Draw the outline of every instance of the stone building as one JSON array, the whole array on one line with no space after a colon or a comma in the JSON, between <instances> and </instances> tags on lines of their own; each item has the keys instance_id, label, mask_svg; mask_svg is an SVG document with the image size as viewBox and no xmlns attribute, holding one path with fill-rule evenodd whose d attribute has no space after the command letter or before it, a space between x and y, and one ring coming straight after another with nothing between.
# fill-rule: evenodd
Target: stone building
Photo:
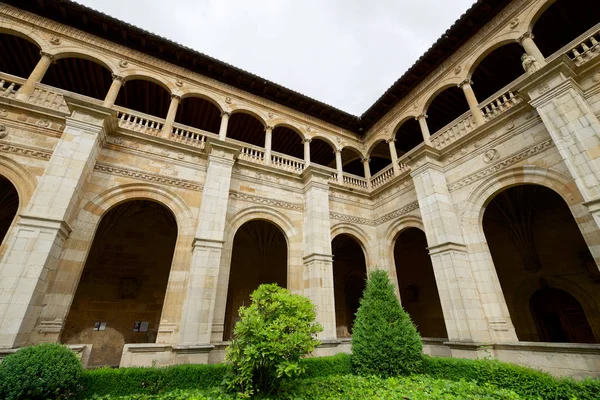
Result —
<instances>
[{"instance_id":1,"label":"stone building","mask_svg":"<svg viewBox=\"0 0 600 400\"><path fill-rule=\"evenodd\" d=\"M221 361L240 307L260 282L276 282L313 300L323 329L318 355L349 351L353 317L368 269L386 269L396 284L399 298L418 326L428 354L476 357L487 355L572 376L600 375L600 27L600 11L595 0L481 0L474 5L360 118L68 0L4 1L0 6L0 348L3 355L29 344L61 341L80 353L86 365L157 365Z\"/></svg>"}]
</instances>

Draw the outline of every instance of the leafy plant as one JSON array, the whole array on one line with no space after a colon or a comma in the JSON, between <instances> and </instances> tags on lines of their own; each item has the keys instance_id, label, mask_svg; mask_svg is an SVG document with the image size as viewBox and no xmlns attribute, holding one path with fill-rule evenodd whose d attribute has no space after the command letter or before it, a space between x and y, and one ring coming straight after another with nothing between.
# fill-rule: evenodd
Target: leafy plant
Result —
<instances>
[{"instance_id":1,"label":"leafy plant","mask_svg":"<svg viewBox=\"0 0 600 400\"><path fill-rule=\"evenodd\" d=\"M25 347L6 357L0 364L0 397L9 400L26 399L30 400L41 399L73 398L80 389L80 379L82 372L82 366L76 355L66 346L58 344L47 343L34 346Z\"/></svg>"},{"instance_id":2,"label":"leafy plant","mask_svg":"<svg viewBox=\"0 0 600 400\"><path fill-rule=\"evenodd\" d=\"M385 377L410 374L419 370L422 357L422 340L417 330L409 316L401 306L394 292L394 288L386 272L382 270L375 270L369 274L365 290L361 299L354 324L352 339L352 362L355 372L361 376L376 375Z\"/></svg>"},{"instance_id":3,"label":"leafy plant","mask_svg":"<svg viewBox=\"0 0 600 400\"><path fill-rule=\"evenodd\" d=\"M226 361L231 367L231 372L226 380L227 387L249 397L257 393L271 393L277 390L285 380L305 374L305 367L300 362L301 358L311 353L320 342L316 338L316 334L322 330L321 326L314 322L316 315L314 307L308 298L295 294L274 284L263 284L251 294L251 305L239 309L240 319L234 329L234 338L226 352Z\"/></svg>"}]
</instances>

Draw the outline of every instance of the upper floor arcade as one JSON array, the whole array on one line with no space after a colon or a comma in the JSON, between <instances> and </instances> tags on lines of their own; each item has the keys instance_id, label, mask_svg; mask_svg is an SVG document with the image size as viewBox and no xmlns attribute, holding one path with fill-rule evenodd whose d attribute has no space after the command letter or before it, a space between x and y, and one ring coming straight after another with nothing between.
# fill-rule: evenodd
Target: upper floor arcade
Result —
<instances>
[{"instance_id":1,"label":"upper floor arcade","mask_svg":"<svg viewBox=\"0 0 600 400\"><path fill-rule=\"evenodd\" d=\"M0 22L0 96L51 109L60 115L69 112L63 95L74 96L94 104L112 109L116 112L118 129L137 135L148 135L166 142L174 142L202 150L207 139L211 138L234 142L242 147L239 159L299 175L310 163L319 164L331 172L331 184L367 193L379 190L408 175L410 156L426 145L440 151L492 126L501 118L528 107L526 95L519 91L529 75L561 57L581 69L600 52L600 12L592 0L537 0L533 1L512 1L452 53L442 55L443 63L419 81L405 97L397 99L392 108L363 134L335 125L327 118L318 119L270 99L266 99L140 53L55 23L39 24L37 16L0 4L0 12L5 16ZM468 11L456 24L468 24Z\"/></svg>"}]
</instances>

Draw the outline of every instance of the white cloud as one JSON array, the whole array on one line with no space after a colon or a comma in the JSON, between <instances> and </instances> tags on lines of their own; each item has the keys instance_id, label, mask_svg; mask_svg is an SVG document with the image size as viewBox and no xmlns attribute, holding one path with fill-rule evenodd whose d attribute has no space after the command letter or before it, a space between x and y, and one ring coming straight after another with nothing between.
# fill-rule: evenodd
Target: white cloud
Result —
<instances>
[{"instance_id":1,"label":"white cloud","mask_svg":"<svg viewBox=\"0 0 600 400\"><path fill-rule=\"evenodd\" d=\"M409 0L220 0L78 0L83 4L194 49L356 115L360 115L434 43L471 4L474 0Z\"/></svg>"}]
</instances>

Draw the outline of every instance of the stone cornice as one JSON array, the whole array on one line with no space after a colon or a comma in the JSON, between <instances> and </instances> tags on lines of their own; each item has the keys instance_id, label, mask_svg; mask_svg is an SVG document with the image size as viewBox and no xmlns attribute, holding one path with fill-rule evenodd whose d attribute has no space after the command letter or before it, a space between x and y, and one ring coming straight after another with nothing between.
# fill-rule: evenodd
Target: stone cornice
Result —
<instances>
[{"instance_id":1,"label":"stone cornice","mask_svg":"<svg viewBox=\"0 0 600 400\"><path fill-rule=\"evenodd\" d=\"M0 151L10 153L18 155L35 158L47 161L51 158L53 152L45 149L31 147L24 145L20 144L8 143L0 142Z\"/></svg>"},{"instance_id":2,"label":"stone cornice","mask_svg":"<svg viewBox=\"0 0 600 400\"><path fill-rule=\"evenodd\" d=\"M300 203L295 203L258 196L234 191L229 191L229 197L234 199L246 201L258 204L271 206L274 207L288 209L296 211L303 211L304 205Z\"/></svg>"},{"instance_id":3,"label":"stone cornice","mask_svg":"<svg viewBox=\"0 0 600 400\"><path fill-rule=\"evenodd\" d=\"M341 221L358 224L372 226L378 226L382 224L402 216L419 208L418 202L413 202L401 208L376 219L372 220L349 215L342 214L334 212L330 212L330 218Z\"/></svg>"},{"instance_id":4,"label":"stone cornice","mask_svg":"<svg viewBox=\"0 0 600 400\"><path fill-rule=\"evenodd\" d=\"M115 175L123 176L155 183L164 184L194 191L201 191L203 187L202 185L195 182L174 178L164 176L131 169L119 166L100 163L98 163L94 166L94 170L97 171Z\"/></svg>"}]
</instances>

